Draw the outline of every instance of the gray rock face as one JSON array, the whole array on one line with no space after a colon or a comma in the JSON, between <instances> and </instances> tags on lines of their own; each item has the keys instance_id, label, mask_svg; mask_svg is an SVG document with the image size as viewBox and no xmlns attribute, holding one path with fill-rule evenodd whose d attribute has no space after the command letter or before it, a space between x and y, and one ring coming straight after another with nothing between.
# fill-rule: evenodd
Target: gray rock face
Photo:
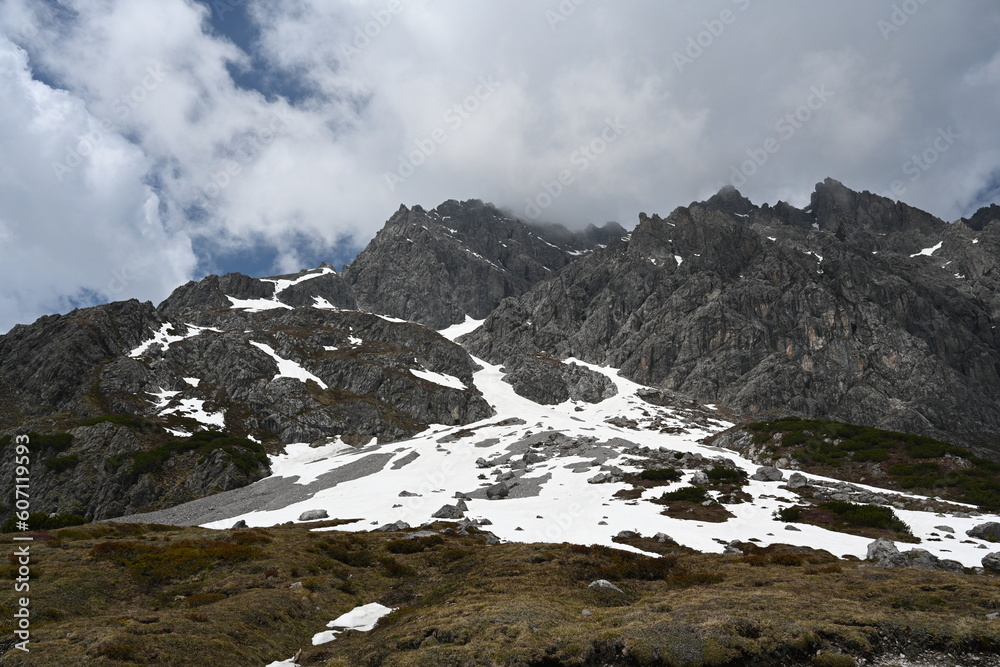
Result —
<instances>
[{"instance_id":1,"label":"gray rock face","mask_svg":"<svg viewBox=\"0 0 1000 667\"><path fill-rule=\"evenodd\" d=\"M535 357L517 357L506 362L504 381L510 383L517 394L540 404L558 404L570 400L597 403L617 394L617 389L614 383L606 376L576 364L565 364L555 359Z\"/></svg>"},{"instance_id":2,"label":"gray rock face","mask_svg":"<svg viewBox=\"0 0 1000 667\"><path fill-rule=\"evenodd\" d=\"M966 531L966 534L971 537L991 541L1000 541L1000 523L996 522L986 522Z\"/></svg>"},{"instance_id":3,"label":"gray rock face","mask_svg":"<svg viewBox=\"0 0 1000 667\"><path fill-rule=\"evenodd\" d=\"M301 513L298 519L300 521L312 521L325 519L329 518L327 510L317 509L315 510L309 510Z\"/></svg>"},{"instance_id":4,"label":"gray rock face","mask_svg":"<svg viewBox=\"0 0 1000 667\"><path fill-rule=\"evenodd\" d=\"M950 225L918 210L866 193L854 193L833 180L818 184L811 206L802 211L784 204L756 207L733 191L676 210L666 218L642 215L629 241L617 241L578 260L517 298L504 301L479 329L462 340L476 355L498 364L519 356L572 357L617 368L631 380L728 406L748 416L779 412L821 417L987 445L1000 430L1000 333L991 327L1000 315L996 281L1000 280L1000 224L988 223L980 232L963 223Z\"/></svg>"},{"instance_id":5,"label":"gray rock face","mask_svg":"<svg viewBox=\"0 0 1000 667\"><path fill-rule=\"evenodd\" d=\"M467 314L476 319L484 318L505 298L518 296L570 263L576 253L588 251L612 237L624 237L625 231L614 223L582 233L573 233L557 227L531 227L506 215L491 205L473 200L464 202L448 201L433 210L401 207L374 239L343 272L361 308L425 324L437 330L464 321Z\"/></svg>"}]
</instances>

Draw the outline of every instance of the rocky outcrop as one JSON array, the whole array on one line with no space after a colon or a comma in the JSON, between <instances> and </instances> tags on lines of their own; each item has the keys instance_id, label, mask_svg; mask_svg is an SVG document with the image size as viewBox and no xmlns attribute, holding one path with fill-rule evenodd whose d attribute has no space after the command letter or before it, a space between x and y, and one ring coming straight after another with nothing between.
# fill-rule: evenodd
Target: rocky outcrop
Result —
<instances>
[{"instance_id":1,"label":"rocky outcrop","mask_svg":"<svg viewBox=\"0 0 1000 667\"><path fill-rule=\"evenodd\" d=\"M504 380L511 385L517 394L540 404L558 404L570 400L597 403L617 394L617 389L614 383L606 376L574 363L567 364L555 359L532 357L516 357L506 362Z\"/></svg>"},{"instance_id":2,"label":"rocky outcrop","mask_svg":"<svg viewBox=\"0 0 1000 667\"><path fill-rule=\"evenodd\" d=\"M571 357L617 368L628 379L725 405L744 415L794 414L823 417L988 446L1000 429L1000 337L993 324L1000 316L995 277L1000 275L1000 224L989 223L980 232L965 224L950 225L916 209L827 180L818 185L810 206L801 211L785 204L754 206L729 187L706 202L679 208L666 218L642 214L629 240L616 241L573 263L521 297L503 302L481 327L461 341L475 354L497 364L521 356Z\"/></svg>"},{"instance_id":3,"label":"rocky outcrop","mask_svg":"<svg viewBox=\"0 0 1000 667\"><path fill-rule=\"evenodd\" d=\"M351 287L360 308L421 323L436 329L463 322L467 315L482 320L505 298L519 296L534 285L559 271L576 257L626 232L614 223L576 233L557 227L532 227L477 199L463 202L449 201L428 212L417 205L411 209L402 206L371 242L344 271L344 278Z\"/></svg>"},{"instance_id":4,"label":"rocky outcrop","mask_svg":"<svg viewBox=\"0 0 1000 667\"><path fill-rule=\"evenodd\" d=\"M940 559L926 550L918 549L912 549L901 553L893 541L881 538L868 545L866 560L881 567L908 567L923 570L940 570L960 574L964 574L964 567L959 561Z\"/></svg>"}]
</instances>

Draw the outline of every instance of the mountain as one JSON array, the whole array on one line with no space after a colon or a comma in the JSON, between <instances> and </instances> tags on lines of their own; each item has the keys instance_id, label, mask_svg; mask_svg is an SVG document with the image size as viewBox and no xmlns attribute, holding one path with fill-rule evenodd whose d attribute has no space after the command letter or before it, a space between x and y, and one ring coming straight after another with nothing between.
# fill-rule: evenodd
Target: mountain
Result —
<instances>
[{"instance_id":1,"label":"mountain","mask_svg":"<svg viewBox=\"0 0 1000 667\"><path fill-rule=\"evenodd\" d=\"M352 288L360 306L365 309L417 322L438 329L463 322L466 318L483 319L505 298L519 296L536 284L556 273L575 258L624 235L626 231L615 223L574 233L558 226L529 225L507 215L491 205L474 200L464 202L448 201L431 211L401 207L372 241L344 271L344 279Z\"/></svg>"},{"instance_id":2,"label":"mountain","mask_svg":"<svg viewBox=\"0 0 1000 667\"><path fill-rule=\"evenodd\" d=\"M786 204L755 206L730 187L705 202L678 208L665 218L643 214L631 237L589 254L522 296L502 303L477 331L460 341L474 354L497 364L528 356L579 359L616 368L636 382L687 394L703 402L721 403L746 416L818 416L934 436L998 451L1000 424L1000 340L995 325L1000 315L996 284L1000 225L985 208L970 222L949 224L919 210L828 180L818 185L809 206L801 211Z\"/></svg>"},{"instance_id":3,"label":"mountain","mask_svg":"<svg viewBox=\"0 0 1000 667\"><path fill-rule=\"evenodd\" d=\"M1000 570L1000 432L996 206L951 225L909 206L825 180L807 207L755 205L731 188L662 217L643 214L631 234L613 223L579 232L522 222L481 201L446 202L432 211L402 207L342 273L327 265L278 277L212 276L180 286L158 306L133 300L49 316L0 336L0 490L13 500L15 435L30 432L31 515L22 520L9 500L0 513L7 535L27 522L40 567L32 581L33 647L28 657L0 642L4 664L134 663L295 664L499 664L543 666L699 664L852 665L938 650L929 664L988 664L1000 643L988 578Z\"/></svg>"}]
</instances>

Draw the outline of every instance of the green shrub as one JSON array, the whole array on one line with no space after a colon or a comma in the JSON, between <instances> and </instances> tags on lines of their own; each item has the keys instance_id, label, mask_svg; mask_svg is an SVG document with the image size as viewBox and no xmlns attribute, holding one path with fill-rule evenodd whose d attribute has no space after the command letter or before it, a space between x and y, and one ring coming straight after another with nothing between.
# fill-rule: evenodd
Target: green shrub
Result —
<instances>
[{"instance_id":1,"label":"green shrub","mask_svg":"<svg viewBox=\"0 0 1000 667\"><path fill-rule=\"evenodd\" d=\"M910 527L897 517L891 507L875 505L861 505L843 501L830 501L820 505L820 508L833 512L845 523L851 526L891 530L911 535Z\"/></svg>"},{"instance_id":2,"label":"green shrub","mask_svg":"<svg viewBox=\"0 0 1000 667\"><path fill-rule=\"evenodd\" d=\"M883 462L889 460L890 456L889 452L883 449L863 449L863 450L855 450L852 457L855 462Z\"/></svg>"},{"instance_id":3,"label":"green shrub","mask_svg":"<svg viewBox=\"0 0 1000 667\"><path fill-rule=\"evenodd\" d=\"M787 507L779 510L774 513L775 518L785 522L792 523L797 522L801 519L802 513L802 507Z\"/></svg>"},{"instance_id":4,"label":"green shrub","mask_svg":"<svg viewBox=\"0 0 1000 667\"><path fill-rule=\"evenodd\" d=\"M720 483L739 484L743 483L746 477L746 472L738 468L723 466L717 466L705 471L706 476L714 483Z\"/></svg>"},{"instance_id":5,"label":"green shrub","mask_svg":"<svg viewBox=\"0 0 1000 667\"><path fill-rule=\"evenodd\" d=\"M641 471L638 478L649 481L678 481L682 478L682 474L676 468L662 468L658 469L652 469Z\"/></svg>"},{"instance_id":6,"label":"green shrub","mask_svg":"<svg viewBox=\"0 0 1000 667\"><path fill-rule=\"evenodd\" d=\"M702 502L707 499L708 495L704 488L695 486L687 486L673 491L665 492L660 498L661 502L681 501Z\"/></svg>"},{"instance_id":7,"label":"green shrub","mask_svg":"<svg viewBox=\"0 0 1000 667\"><path fill-rule=\"evenodd\" d=\"M49 469L58 474L75 467L79 463L80 457L76 454L59 457L50 457L44 460L44 465Z\"/></svg>"}]
</instances>

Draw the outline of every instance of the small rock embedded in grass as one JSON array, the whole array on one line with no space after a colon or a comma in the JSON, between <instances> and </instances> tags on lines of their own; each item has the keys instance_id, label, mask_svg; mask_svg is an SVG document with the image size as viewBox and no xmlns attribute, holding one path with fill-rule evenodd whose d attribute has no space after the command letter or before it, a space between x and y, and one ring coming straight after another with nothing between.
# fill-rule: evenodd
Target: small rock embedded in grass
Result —
<instances>
[{"instance_id":1,"label":"small rock embedded in grass","mask_svg":"<svg viewBox=\"0 0 1000 667\"><path fill-rule=\"evenodd\" d=\"M592 582L588 585L588 589L596 591L611 591L624 594L622 590L607 580L601 579Z\"/></svg>"}]
</instances>

